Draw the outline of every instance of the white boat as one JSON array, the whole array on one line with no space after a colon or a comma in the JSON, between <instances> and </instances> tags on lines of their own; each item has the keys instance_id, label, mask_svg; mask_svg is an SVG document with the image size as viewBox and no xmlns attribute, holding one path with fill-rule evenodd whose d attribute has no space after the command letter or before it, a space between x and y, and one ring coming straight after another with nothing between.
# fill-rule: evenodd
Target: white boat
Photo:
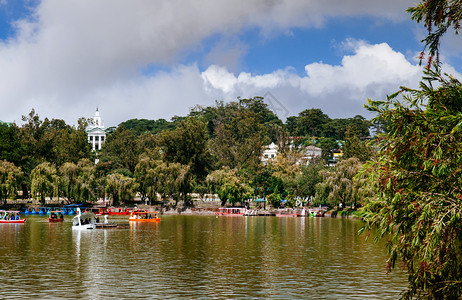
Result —
<instances>
[{"instance_id":1,"label":"white boat","mask_svg":"<svg viewBox=\"0 0 462 300\"><path fill-rule=\"evenodd\" d=\"M92 229L96 229L95 214L91 212L81 213L80 208L77 208L77 215L73 218L73 222L72 229L81 230Z\"/></svg>"}]
</instances>

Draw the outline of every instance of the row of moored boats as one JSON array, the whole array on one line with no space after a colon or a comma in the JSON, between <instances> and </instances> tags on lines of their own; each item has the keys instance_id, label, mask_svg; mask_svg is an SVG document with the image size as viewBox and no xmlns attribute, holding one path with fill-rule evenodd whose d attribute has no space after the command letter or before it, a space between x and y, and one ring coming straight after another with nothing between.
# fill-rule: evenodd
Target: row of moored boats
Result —
<instances>
[{"instance_id":1,"label":"row of moored boats","mask_svg":"<svg viewBox=\"0 0 462 300\"><path fill-rule=\"evenodd\" d=\"M101 209L96 210L94 209L86 209L82 211L78 206L76 209L76 214L73 218L72 223L72 228L77 230L86 229L104 228L119 227L124 225L109 222L108 217L110 211ZM159 222L158 212L151 212L144 210L136 210L130 211L127 209L114 209L113 214L120 215L129 215L129 222ZM23 224L26 222L26 218L20 218L20 211L12 211L0 210L0 224ZM50 210L46 212L48 217L45 221L52 223L64 222L64 218L65 212L61 210Z\"/></svg>"}]
</instances>

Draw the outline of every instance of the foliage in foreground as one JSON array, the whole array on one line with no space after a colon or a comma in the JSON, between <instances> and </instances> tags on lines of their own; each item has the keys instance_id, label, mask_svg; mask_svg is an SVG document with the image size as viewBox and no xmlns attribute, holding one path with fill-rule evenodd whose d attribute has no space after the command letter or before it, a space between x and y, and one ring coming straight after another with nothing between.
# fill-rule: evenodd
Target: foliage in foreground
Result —
<instances>
[{"instance_id":1,"label":"foliage in foreground","mask_svg":"<svg viewBox=\"0 0 462 300\"><path fill-rule=\"evenodd\" d=\"M403 89L385 101L369 102L368 110L378 113L378 117L389 122L388 135L382 136L377 161L369 165L367 171L377 183L376 198L366 205L366 228L376 224L380 229L379 236L389 238L389 269L393 268L399 259L409 273L409 286L402 298L457 299L462 297L462 124L462 84L455 79L427 69L425 78L429 83L422 82L419 90ZM399 94L403 95L402 102L397 99ZM439 88L433 88L435 82Z\"/></svg>"}]
</instances>

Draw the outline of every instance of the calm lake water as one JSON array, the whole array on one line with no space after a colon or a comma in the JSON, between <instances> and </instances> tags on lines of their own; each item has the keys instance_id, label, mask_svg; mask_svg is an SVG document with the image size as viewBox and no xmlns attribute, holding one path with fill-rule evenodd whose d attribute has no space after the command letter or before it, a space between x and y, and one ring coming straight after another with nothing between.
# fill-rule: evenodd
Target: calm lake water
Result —
<instances>
[{"instance_id":1,"label":"calm lake water","mask_svg":"<svg viewBox=\"0 0 462 300\"><path fill-rule=\"evenodd\" d=\"M45 217L28 217L26 224L0 224L0 299L28 299L75 298L96 299L109 298L168 299L213 298L218 299L245 298L300 299L395 299L406 286L406 275L398 269L387 275L385 270L386 252L384 244L356 235L362 222L349 219L311 218L239 217L191 216L162 216L161 223L149 224L136 224L124 229L98 229L81 232L72 230L71 218L67 217L64 223L51 224L43 222ZM118 223L127 222L124 218L112 219Z\"/></svg>"}]
</instances>

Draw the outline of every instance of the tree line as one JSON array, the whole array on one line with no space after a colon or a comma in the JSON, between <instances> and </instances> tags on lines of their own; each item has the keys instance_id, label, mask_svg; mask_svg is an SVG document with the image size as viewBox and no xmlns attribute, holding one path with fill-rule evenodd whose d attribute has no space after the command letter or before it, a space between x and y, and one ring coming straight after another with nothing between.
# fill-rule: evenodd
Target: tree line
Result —
<instances>
[{"instance_id":1,"label":"tree line","mask_svg":"<svg viewBox=\"0 0 462 300\"><path fill-rule=\"evenodd\" d=\"M298 199L313 200L317 190L320 196L315 204L336 204L326 187L315 186L331 177L327 163L334 149L343 148L346 157L357 157L359 165L373 154L372 148L359 139L369 135L370 122L359 116L348 119L331 119L319 109L307 109L283 123L267 106L261 96L248 99L239 99L226 103L218 100L214 105L206 107L195 106L186 117L175 117L168 121L162 119L155 121L131 119L111 129L100 152L92 152L87 140L85 129L92 120L80 118L77 126L67 125L63 120L40 118L33 109L28 116L23 116L24 124L20 127L15 124L0 124L0 199L15 198L19 189L24 198L35 198L44 202L47 197L56 197L69 202L91 202L108 195L116 205L129 203L137 193L144 200L154 201L172 198L177 204L181 199L187 207L194 205L190 194L194 192L202 196L209 193L218 194L223 204L234 204L250 198L261 197L267 198L275 208L285 198L290 206ZM279 144L279 156L267 165L262 165L261 158L265 146L272 142ZM315 145L323 148L323 156L315 159L308 165L301 163L306 145ZM341 201L349 205L351 199L347 197Z\"/></svg>"}]
</instances>

